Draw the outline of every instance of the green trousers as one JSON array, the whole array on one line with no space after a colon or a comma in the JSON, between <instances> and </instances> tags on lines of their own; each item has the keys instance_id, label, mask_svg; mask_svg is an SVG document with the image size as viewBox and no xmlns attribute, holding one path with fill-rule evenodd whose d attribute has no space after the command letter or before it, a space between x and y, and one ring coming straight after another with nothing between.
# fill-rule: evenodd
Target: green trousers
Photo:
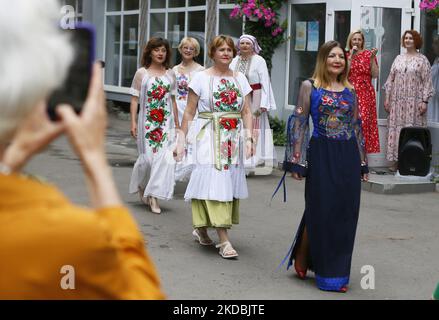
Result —
<instances>
[{"instance_id":1,"label":"green trousers","mask_svg":"<svg viewBox=\"0 0 439 320\"><path fill-rule=\"evenodd\" d=\"M214 228L223 228L230 229L233 224L239 224L239 207L240 201L236 199L231 202L223 202L206 200L202 200L192 199L192 206L193 224L194 228L201 228L205 227Z\"/></svg>"}]
</instances>

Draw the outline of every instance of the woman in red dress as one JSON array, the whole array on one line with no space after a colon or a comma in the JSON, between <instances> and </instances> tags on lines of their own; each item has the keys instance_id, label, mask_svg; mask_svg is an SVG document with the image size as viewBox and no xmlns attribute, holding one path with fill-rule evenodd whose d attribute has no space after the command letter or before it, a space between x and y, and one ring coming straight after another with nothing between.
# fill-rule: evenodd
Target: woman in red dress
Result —
<instances>
[{"instance_id":1,"label":"woman in red dress","mask_svg":"<svg viewBox=\"0 0 439 320\"><path fill-rule=\"evenodd\" d=\"M354 86L358 99L359 109L362 122L362 129L365 142L365 149L367 153L380 153L380 147L377 121L376 100L376 94L371 82L372 78L377 78L379 74L379 69L376 57L377 49L364 50L364 34L359 30L354 30L349 36L347 42L347 46L349 50L348 55L348 60L350 65L349 78L349 82Z\"/></svg>"}]
</instances>

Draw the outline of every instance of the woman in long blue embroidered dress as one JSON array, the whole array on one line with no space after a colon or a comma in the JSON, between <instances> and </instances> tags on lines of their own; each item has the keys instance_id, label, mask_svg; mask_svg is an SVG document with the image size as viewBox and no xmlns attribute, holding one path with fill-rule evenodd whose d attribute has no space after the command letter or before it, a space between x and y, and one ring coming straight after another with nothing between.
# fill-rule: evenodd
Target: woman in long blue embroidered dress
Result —
<instances>
[{"instance_id":1,"label":"woman in long blue embroidered dress","mask_svg":"<svg viewBox=\"0 0 439 320\"><path fill-rule=\"evenodd\" d=\"M324 44L319 51L316 68L312 80L304 81L300 89L299 100L294 116L290 118L291 131L287 148L285 170L292 172L293 178L300 180L306 176L305 199L305 212L290 252L288 268L293 264L299 277L304 279L308 269L314 271L319 290L346 292L349 281L352 255L359 213L361 188L361 179L367 180L368 174L357 101L355 92L347 80L347 58L340 44L334 40ZM308 141L309 117L313 119L314 130L310 141Z\"/></svg>"}]
</instances>

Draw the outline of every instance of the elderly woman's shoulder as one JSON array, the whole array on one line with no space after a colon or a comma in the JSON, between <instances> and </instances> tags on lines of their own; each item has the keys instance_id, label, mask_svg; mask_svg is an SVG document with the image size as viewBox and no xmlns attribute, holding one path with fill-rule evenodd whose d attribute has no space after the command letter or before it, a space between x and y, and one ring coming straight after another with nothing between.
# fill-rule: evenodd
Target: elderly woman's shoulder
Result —
<instances>
[{"instance_id":1,"label":"elderly woman's shoulder","mask_svg":"<svg viewBox=\"0 0 439 320\"><path fill-rule=\"evenodd\" d=\"M255 54L253 58L255 61L264 62L266 63L266 61L261 55Z\"/></svg>"},{"instance_id":2,"label":"elderly woman's shoulder","mask_svg":"<svg viewBox=\"0 0 439 320\"><path fill-rule=\"evenodd\" d=\"M248 81L248 80L245 74L240 71L236 71L235 73L234 71L234 76L240 80L243 81Z\"/></svg>"}]
</instances>

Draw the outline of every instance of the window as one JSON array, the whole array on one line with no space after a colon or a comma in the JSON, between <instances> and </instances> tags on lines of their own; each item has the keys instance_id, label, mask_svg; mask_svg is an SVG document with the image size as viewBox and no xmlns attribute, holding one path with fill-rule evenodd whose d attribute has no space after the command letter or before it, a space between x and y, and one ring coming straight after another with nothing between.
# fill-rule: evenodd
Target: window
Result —
<instances>
[{"instance_id":1,"label":"window","mask_svg":"<svg viewBox=\"0 0 439 320\"><path fill-rule=\"evenodd\" d=\"M206 0L189 0L189 6L202 6L206 5Z\"/></svg>"},{"instance_id":2,"label":"window","mask_svg":"<svg viewBox=\"0 0 439 320\"><path fill-rule=\"evenodd\" d=\"M151 0L150 3L150 7L151 9L160 8L166 8L166 0Z\"/></svg>"},{"instance_id":3,"label":"window","mask_svg":"<svg viewBox=\"0 0 439 320\"><path fill-rule=\"evenodd\" d=\"M139 47L139 14L140 4L139 0L106 0L105 26L106 30L105 43L105 60L106 64L105 73L105 84L108 85L122 87L130 87L136 71L138 67Z\"/></svg>"},{"instance_id":4,"label":"window","mask_svg":"<svg viewBox=\"0 0 439 320\"><path fill-rule=\"evenodd\" d=\"M299 91L302 82L313 75L318 49L325 41L326 4L293 4L290 9L291 11L291 19L290 32L291 38L289 51L288 100L288 105L296 105Z\"/></svg>"},{"instance_id":5,"label":"window","mask_svg":"<svg viewBox=\"0 0 439 320\"><path fill-rule=\"evenodd\" d=\"M200 55L196 59L198 63L204 65L205 57L205 36L206 14L206 1L182 0L176 0L158 1L150 0L148 35L149 33L149 38L154 37L161 37L167 39L170 44L172 52L172 57L171 64L175 65L181 62L181 57L178 51L178 46L181 40L185 37L193 37L199 42L201 49Z\"/></svg>"},{"instance_id":6,"label":"window","mask_svg":"<svg viewBox=\"0 0 439 320\"><path fill-rule=\"evenodd\" d=\"M236 1L220 0L219 8L218 23L218 34L224 34L232 36L236 43L239 38L243 33L243 20L237 19L230 19L230 15L233 9L236 5Z\"/></svg>"},{"instance_id":7,"label":"window","mask_svg":"<svg viewBox=\"0 0 439 320\"><path fill-rule=\"evenodd\" d=\"M361 28L365 36L365 48L377 48L379 53L378 59L379 69L379 76L377 80L377 88L380 88L377 92L378 119L386 119L388 115L384 108L384 100L385 94L384 85L390 72L394 59L400 52L400 43L402 22L401 18L402 14L402 8L393 8L371 7L363 6L361 9L363 18L361 22Z\"/></svg>"},{"instance_id":8,"label":"window","mask_svg":"<svg viewBox=\"0 0 439 320\"><path fill-rule=\"evenodd\" d=\"M435 14L422 12L421 15L421 32L424 44L421 50L423 54L427 56L432 66L432 73L433 85L435 90L435 94L429 101L427 117L428 121L439 123L439 19Z\"/></svg>"},{"instance_id":9,"label":"window","mask_svg":"<svg viewBox=\"0 0 439 320\"><path fill-rule=\"evenodd\" d=\"M349 11L335 11L335 24L334 29L335 33L334 40L339 41L343 48L347 48L347 44L346 42L350 32L351 18L351 12Z\"/></svg>"},{"instance_id":10,"label":"window","mask_svg":"<svg viewBox=\"0 0 439 320\"><path fill-rule=\"evenodd\" d=\"M180 7L185 7L186 5L186 0L168 0L168 2L169 8Z\"/></svg>"},{"instance_id":11,"label":"window","mask_svg":"<svg viewBox=\"0 0 439 320\"><path fill-rule=\"evenodd\" d=\"M72 6L75 10L75 22L79 22L83 20L83 0L61 0L61 5L65 5Z\"/></svg>"}]
</instances>

